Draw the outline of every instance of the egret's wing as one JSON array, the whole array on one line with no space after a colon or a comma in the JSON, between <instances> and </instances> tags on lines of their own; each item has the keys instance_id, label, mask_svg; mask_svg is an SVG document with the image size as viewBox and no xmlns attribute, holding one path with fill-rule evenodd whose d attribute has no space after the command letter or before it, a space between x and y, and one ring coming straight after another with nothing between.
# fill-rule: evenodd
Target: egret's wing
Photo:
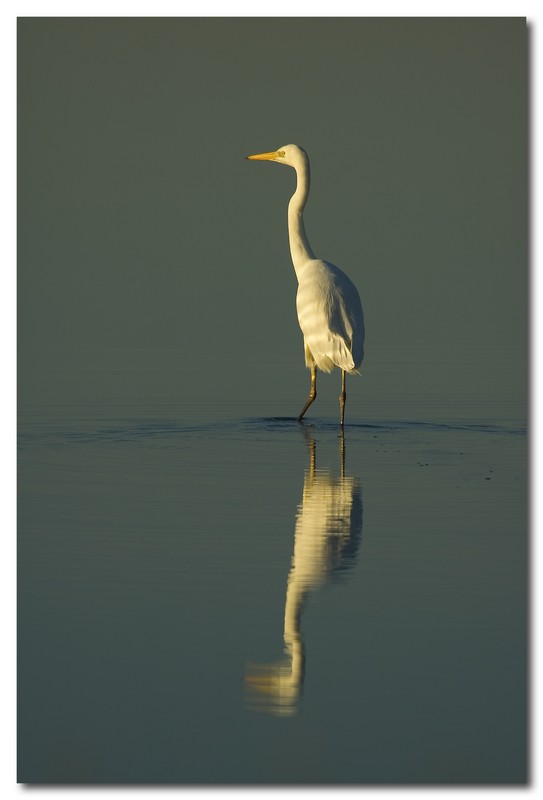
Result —
<instances>
[{"instance_id":1,"label":"egret's wing","mask_svg":"<svg viewBox=\"0 0 543 800\"><path fill-rule=\"evenodd\" d=\"M334 365L349 371L355 371L362 361L364 331L362 309L359 296L355 286L341 270L326 262L313 261L304 273L300 282L297 297L297 306L299 322L306 342L318 366L325 371L330 371Z\"/></svg>"}]
</instances>

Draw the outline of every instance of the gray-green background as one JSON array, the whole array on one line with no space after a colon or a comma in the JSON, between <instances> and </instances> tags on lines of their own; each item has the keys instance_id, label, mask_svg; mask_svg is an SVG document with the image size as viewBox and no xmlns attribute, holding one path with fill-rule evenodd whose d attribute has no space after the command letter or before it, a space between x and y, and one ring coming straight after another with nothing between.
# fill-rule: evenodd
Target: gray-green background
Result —
<instances>
[{"instance_id":1,"label":"gray-green background","mask_svg":"<svg viewBox=\"0 0 543 800\"><path fill-rule=\"evenodd\" d=\"M308 382L294 307L295 279L288 252L285 208L294 184L294 172L245 161L242 156L296 142L308 150L312 166L312 191L306 213L306 228L315 253L343 267L359 286L366 314L367 342L363 381L352 381L351 412L367 417L435 415L523 416L526 314L526 25L524 19L82 19L20 19L19 24L19 331L22 403L74 397L98 402L130 392L140 399L179 398L181 413L194 413L218 391L228 412L294 414L305 396ZM322 381L321 411L336 415L337 378ZM151 365L157 370L152 386L138 377ZM43 367L59 362L53 382ZM451 404L435 408L436 391Z\"/></svg>"}]
</instances>

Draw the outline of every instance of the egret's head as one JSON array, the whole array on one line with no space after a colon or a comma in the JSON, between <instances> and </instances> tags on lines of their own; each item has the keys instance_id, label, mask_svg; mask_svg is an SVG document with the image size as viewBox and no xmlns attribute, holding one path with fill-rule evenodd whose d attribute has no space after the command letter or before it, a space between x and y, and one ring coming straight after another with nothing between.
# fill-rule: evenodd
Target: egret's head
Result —
<instances>
[{"instance_id":1,"label":"egret's head","mask_svg":"<svg viewBox=\"0 0 543 800\"><path fill-rule=\"evenodd\" d=\"M308 158L304 150L296 144L289 144L281 147L276 151L257 154L245 157L250 160L266 160L273 161L287 165L295 168L307 162Z\"/></svg>"}]
</instances>

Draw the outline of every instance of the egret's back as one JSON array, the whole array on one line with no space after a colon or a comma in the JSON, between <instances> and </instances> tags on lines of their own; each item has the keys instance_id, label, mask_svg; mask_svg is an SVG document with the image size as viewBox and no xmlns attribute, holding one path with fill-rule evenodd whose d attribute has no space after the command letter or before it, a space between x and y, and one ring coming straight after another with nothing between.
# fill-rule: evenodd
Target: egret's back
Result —
<instances>
[{"instance_id":1,"label":"egret's back","mask_svg":"<svg viewBox=\"0 0 543 800\"><path fill-rule=\"evenodd\" d=\"M299 287L296 300L299 324L303 333L306 353L306 364L310 367L314 364L323 371L330 372L335 366L351 373L357 373L363 360L364 326L362 307L358 291L347 275L334 265L321 260L311 259L298 272Z\"/></svg>"}]
</instances>

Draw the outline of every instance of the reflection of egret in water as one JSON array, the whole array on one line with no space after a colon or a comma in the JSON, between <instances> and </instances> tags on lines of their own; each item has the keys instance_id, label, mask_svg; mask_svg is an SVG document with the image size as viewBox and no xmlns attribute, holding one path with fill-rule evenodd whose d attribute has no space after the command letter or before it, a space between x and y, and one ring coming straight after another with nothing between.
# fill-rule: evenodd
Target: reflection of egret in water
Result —
<instances>
[{"instance_id":1,"label":"reflection of egret in water","mask_svg":"<svg viewBox=\"0 0 543 800\"><path fill-rule=\"evenodd\" d=\"M333 477L329 471L316 468L316 445L308 430L304 429L310 452L310 463L305 475L303 497L296 516L294 550L287 585L284 624L284 646L286 658L277 664L250 665L246 677L249 707L282 716L291 715L296 712L304 676L305 663L304 644L301 633L301 614L309 592L338 577L353 565L362 534L362 497L358 479L345 476L345 436L340 436L340 478Z\"/></svg>"}]
</instances>

